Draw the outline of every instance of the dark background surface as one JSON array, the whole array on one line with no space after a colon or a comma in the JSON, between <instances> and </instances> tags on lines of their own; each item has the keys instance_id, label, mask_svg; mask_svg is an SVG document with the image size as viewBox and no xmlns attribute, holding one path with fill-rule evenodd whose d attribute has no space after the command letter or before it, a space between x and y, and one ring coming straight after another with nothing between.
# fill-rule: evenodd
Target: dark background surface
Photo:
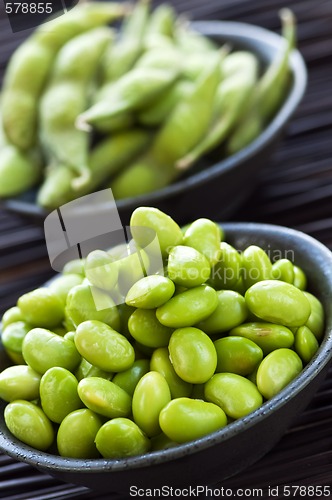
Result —
<instances>
[{"instance_id":1,"label":"dark background surface","mask_svg":"<svg viewBox=\"0 0 332 500\"><path fill-rule=\"evenodd\" d=\"M278 12L281 7L291 7L295 13L298 21L298 46L306 61L309 74L309 83L305 97L288 128L287 133L272 160L268 163L260 176L258 187L244 206L232 216L232 220L276 223L302 230L316 238L332 250L332 0L326 0L218 0L172 0L178 12L188 12L192 19L209 19L232 20L254 23L279 33L280 27ZM257 463L242 473L217 486L231 489L235 497L238 488L251 490L253 499L255 495L254 488L264 489L264 498L272 498L268 488L279 486L279 491L273 498L285 498L283 486L292 486L290 498L318 498L320 494L312 495L307 489L307 497L300 491L295 495L295 486L332 486L332 370L308 408L293 424L289 431L273 450ZM29 220L0 210L0 312L13 305L22 293L42 284L52 273L46 251L43 230ZM79 487L64 484L0 453L0 498L11 500L30 500L78 498L97 499L111 498L98 495ZM0 4L0 77L2 77L8 57L28 32L12 33L8 21L3 14L3 3Z\"/></svg>"}]
</instances>

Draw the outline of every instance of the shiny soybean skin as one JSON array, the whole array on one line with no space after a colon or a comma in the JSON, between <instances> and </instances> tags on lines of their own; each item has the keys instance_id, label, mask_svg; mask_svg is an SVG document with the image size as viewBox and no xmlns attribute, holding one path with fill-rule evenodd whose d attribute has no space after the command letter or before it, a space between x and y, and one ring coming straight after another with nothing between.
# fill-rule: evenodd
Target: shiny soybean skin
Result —
<instances>
[{"instance_id":1,"label":"shiny soybean skin","mask_svg":"<svg viewBox=\"0 0 332 500\"><path fill-rule=\"evenodd\" d=\"M122 417L130 416L131 410L131 398L121 387L110 381L100 377L88 377L80 381L78 385L78 392L79 396L85 405L94 412L109 418Z\"/></svg>"},{"instance_id":2,"label":"shiny soybean skin","mask_svg":"<svg viewBox=\"0 0 332 500\"><path fill-rule=\"evenodd\" d=\"M245 296L247 305L251 312L263 320L269 322L282 324L288 327L293 327L300 326L306 323L311 313L311 307L308 299L303 292L291 284L275 280L263 280L253 285L246 291Z\"/></svg>"},{"instance_id":3,"label":"shiny soybean skin","mask_svg":"<svg viewBox=\"0 0 332 500\"><path fill-rule=\"evenodd\" d=\"M307 278L303 270L298 266L294 265L293 272L294 270L294 276L293 285L303 291L306 290L307 284Z\"/></svg>"},{"instance_id":4,"label":"shiny soybean skin","mask_svg":"<svg viewBox=\"0 0 332 500\"><path fill-rule=\"evenodd\" d=\"M96 436L96 445L101 455L105 458L115 458L113 459L123 458L140 455L149 451L151 446L150 441L135 422L127 418L118 417L106 422L99 430Z\"/></svg>"},{"instance_id":5,"label":"shiny soybean skin","mask_svg":"<svg viewBox=\"0 0 332 500\"><path fill-rule=\"evenodd\" d=\"M216 372L223 372L236 373L245 376L252 373L263 358L263 351L259 346L250 340L242 337L230 336L216 340L214 344L217 354L217 363Z\"/></svg>"},{"instance_id":6,"label":"shiny soybean skin","mask_svg":"<svg viewBox=\"0 0 332 500\"><path fill-rule=\"evenodd\" d=\"M128 323L129 332L136 341L145 346L155 348L166 346L168 345L170 338L174 330L171 328L160 323L156 316L156 310L150 309L136 309L129 318Z\"/></svg>"},{"instance_id":7,"label":"shiny soybean skin","mask_svg":"<svg viewBox=\"0 0 332 500\"><path fill-rule=\"evenodd\" d=\"M216 289L235 289L241 276L241 257L239 252L233 247L226 242L221 242L219 258L213 267L211 273L211 277L209 281Z\"/></svg>"},{"instance_id":8,"label":"shiny soybean skin","mask_svg":"<svg viewBox=\"0 0 332 500\"><path fill-rule=\"evenodd\" d=\"M18 300L17 304L21 311L26 321L33 326L47 328L51 328L59 325L63 319L64 315L64 307L62 302L54 292L46 288L39 288L21 296Z\"/></svg>"},{"instance_id":9,"label":"shiny soybean skin","mask_svg":"<svg viewBox=\"0 0 332 500\"><path fill-rule=\"evenodd\" d=\"M295 350L300 357L304 363L308 363L312 358L319 348L319 344L317 339L310 329L306 326L301 326L303 327L299 327L295 333L295 341L294 346Z\"/></svg>"},{"instance_id":10,"label":"shiny soybean skin","mask_svg":"<svg viewBox=\"0 0 332 500\"><path fill-rule=\"evenodd\" d=\"M144 375L150 371L150 363L148 359L137 359L133 364L128 370L118 373L113 377L112 382L117 385L125 391L131 396L133 396L134 391L139 381Z\"/></svg>"},{"instance_id":11,"label":"shiny soybean skin","mask_svg":"<svg viewBox=\"0 0 332 500\"><path fill-rule=\"evenodd\" d=\"M132 412L134 421L146 435L150 437L158 435L161 431L159 423L159 416L160 412L165 405L171 401L171 395L169 387L166 380L160 373L154 371L150 371L142 377L135 388L132 401Z\"/></svg>"},{"instance_id":12,"label":"shiny soybean skin","mask_svg":"<svg viewBox=\"0 0 332 500\"><path fill-rule=\"evenodd\" d=\"M44 374L48 369L56 366L65 368L70 371L73 371L78 365L81 359L81 357L72 341L64 338L45 329L40 328L36 328L29 331L23 340L22 353L26 363L39 373Z\"/></svg>"},{"instance_id":13,"label":"shiny soybean skin","mask_svg":"<svg viewBox=\"0 0 332 500\"><path fill-rule=\"evenodd\" d=\"M182 397L173 400L164 407L160 413L159 421L161 429L168 438L178 443L183 443L197 439L224 427L227 423L227 418L225 413L218 405L208 402Z\"/></svg>"},{"instance_id":14,"label":"shiny soybean skin","mask_svg":"<svg viewBox=\"0 0 332 500\"><path fill-rule=\"evenodd\" d=\"M162 347L154 350L151 356L150 363L150 370L158 372L165 378L168 384L171 394L172 399L182 397L189 397L192 391L192 384L185 381L180 378L175 371L173 366L170 360L168 348L166 347Z\"/></svg>"},{"instance_id":15,"label":"shiny soybean skin","mask_svg":"<svg viewBox=\"0 0 332 500\"><path fill-rule=\"evenodd\" d=\"M322 338L324 333L325 319L324 309L322 304L316 296L311 293L304 291L305 297L309 300L311 308L311 312L309 318L305 324L314 334L319 342Z\"/></svg>"},{"instance_id":16,"label":"shiny soybean skin","mask_svg":"<svg viewBox=\"0 0 332 500\"><path fill-rule=\"evenodd\" d=\"M294 280L294 268L293 264L290 260L286 259L278 259L272 266L272 277L279 280L284 281L288 283L293 284Z\"/></svg>"},{"instance_id":17,"label":"shiny soybean skin","mask_svg":"<svg viewBox=\"0 0 332 500\"><path fill-rule=\"evenodd\" d=\"M75 376L77 379L79 381L85 378L93 376L94 377L100 377L104 378L108 380L111 380L113 376L113 372L107 372L95 366L90 363L84 358L82 358L80 363L77 368L75 372ZM74 334L74 338L75 336L75 332L73 332ZM74 339L73 337L73 341L74 343Z\"/></svg>"},{"instance_id":18,"label":"shiny soybean skin","mask_svg":"<svg viewBox=\"0 0 332 500\"><path fill-rule=\"evenodd\" d=\"M290 329L282 325L264 322L247 322L249 323L244 323L232 329L229 333L232 336L237 336L247 338L259 346L265 355L274 350L282 347L289 348L293 346L294 342L294 334Z\"/></svg>"},{"instance_id":19,"label":"shiny soybean skin","mask_svg":"<svg viewBox=\"0 0 332 500\"><path fill-rule=\"evenodd\" d=\"M144 309L154 309L160 306L169 300L174 295L175 286L172 280L166 277L158 275L151 275L143 278L136 282L129 290L126 297L126 303L131 306Z\"/></svg>"},{"instance_id":20,"label":"shiny soybean skin","mask_svg":"<svg viewBox=\"0 0 332 500\"><path fill-rule=\"evenodd\" d=\"M23 400L15 400L7 405L4 412L5 423L12 434L19 440L28 445L41 451L46 451L51 445L54 439L54 431L51 423L41 408L30 402Z\"/></svg>"},{"instance_id":21,"label":"shiny soybean skin","mask_svg":"<svg viewBox=\"0 0 332 500\"><path fill-rule=\"evenodd\" d=\"M11 366L7 368L0 373L0 397L5 401L9 402L20 399L31 401L39 398L39 389L41 377L40 374L27 365L18 365L14 366Z\"/></svg>"},{"instance_id":22,"label":"shiny soybean skin","mask_svg":"<svg viewBox=\"0 0 332 500\"><path fill-rule=\"evenodd\" d=\"M76 410L67 415L60 424L57 435L57 445L59 453L62 457L81 458L99 458L99 453L95 444L96 435L102 424L103 423L100 417L89 409L84 408L82 409Z\"/></svg>"},{"instance_id":23,"label":"shiny soybean skin","mask_svg":"<svg viewBox=\"0 0 332 500\"><path fill-rule=\"evenodd\" d=\"M230 290L217 290L218 303L217 307L208 318L200 322L197 326L202 329L205 333L211 334L227 332L231 329L243 323L247 319L248 313L248 309L244 297L236 291Z\"/></svg>"},{"instance_id":24,"label":"shiny soybean skin","mask_svg":"<svg viewBox=\"0 0 332 500\"><path fill-rule=\"evenodd\" d=\"M171 361L175 371L180 378L187 382L197 384L203 383L210 379L215 371L217 364L217 355L215 347L210 337L201 330L193 327L187 327L175 330L172 335L168 346Z\"/></svg>"},{"instance_id":25,"label":"shiny soybean skin","mask_svg":"<svg viewBox=\"0 0 332 500\"><path fill-rule=\"evenodd\" d=\"M118 330L120 326L120 320L118 312L114 302L110 296L101 290L95 288L86 283L81 283L83 284L73 287L68 294L65 311L67 319L71 320L75 327L77 327L81 323L88 320L96 320L107 324L114 329Z\"/></svg>"},{"instance_id":26,"label":"shiny soybean skin","mask_svg":"<svg viewBox=\"0 0 332 500\"><path fill-rule=\"evenodd\" d=\"M15 359L20 359L22 354L22 347L23 341L25 337L32 327L24 321L17 321L10 324L3 328L1 336L1 341L7 353L15 363Z\"/></svg>"},{"instance_id":27,"label":"shiny soybean skin","mask_svg":"<svg viewBox=\"0 0 332 500\"><path fill-rule=\"evenodd\" d=\"M88 254L85 263L85 274L88 279L90 283L104 290L112 291L114 287L117 282L118 276L118 269L114 262L113 258L106 252L101 250L94 250Z\"/></svg>"},{"instance_id":28,"label":"shiny soybean skin","mask_svg":"<svg viewBox=\"0 0 332 500\"><path fill-rule=\"evenodd\" d=\"M198 286L207 281L210 275L211 269L209 262L204 255L192 247L181 245L177 245L170 250L167 269L169 278L177 285L181 285L188 288Z\"/></svg>"},{"instance_id":29,"label":"shiny soybean skin","mask_svg":"<svg viewBox=\"0 0 332 500\"><path fill-rule=\"evenodd\" d=\"M205 396L207 400L214 403L223 409L227 416L236 419L243 417L261 406L263 399L255 384L243 376L233 373L216 373L205 385Z\"/></svg>"},{"instance_id":30,"label":"shiny soybean skin","mask_svg":"<svg viewBox=\"0 0 332 500\"><path fill-rule=\"evenodd\" d=\"M60 275L53 281L49 284L49 289L56 294L59 299L61 299L64 304L66 303L67 296L69 292L73 287L81 284L83 280L83 276L79 274L71 273L73 274Z\"/></svg>"},{"instance_id":31,"label":"shiny soybean skin","mask_svg":"<svg viewBox=\"0 0 332 500\"><path fill-rule=\"evenodd\" d=\"M2 328L4 328L10 324L19 321L23 321L24 319L23 315L21 311L18 306L14 306L5 311L5 312L2 317L1 321L2 325Z\"/></svg>"},{"instance_id":32,"label":"shiny soybean skin","mask_svg":"<svg viewBox=\"0 0 332 500\"><path fill-rule=\"evenodd\" d=\"M192 326L205 319L217 308L218 302L217 292L211 287L203 284L199 286L189 289L174 296L168 302L157 309L156 314L157 318L163 325L176 328Z\"/></svg>"},{"instance_id":33,"label":"shiny soybean skin","mask_svg":"<svg viewBox=\"0 0 332 500\"><path fill-rule=\"evenodd\" d=\"M160 247L163 257L167 256L169 251L173 246L181 244L183 239L183 234L178 224L168 215L156 208L148 207L140 207L135 209L131 216L130 223L135 241L142 247L149 243L149 239L146 239L146 235L134 230L135 227L146 227L155 231L159 241Z\"/></svg>"},{"instance_id":34,"label":"shiny soybean skin","mask_svg":"<svg viewBox=\"0 0 332 500\"><path fill-rule=\"evenodd\" d=\"M69 413L82 407L83 405L78 395L77 390L78 382L76 378L69 370L59 367L53 367L48 370L42 377L40 384L40 394L41 406L44 412L50 420L56 423L60 423Z\"/></svg>"},{"instance_id":35,"label":"shiny soybean skin","mask_svg":"<svg viewBox=\"0 0 332 500\"><path fill-rule=\"evenodd\" d=\"M195 249L204 255L208 260L212 266L217 263L220 255L220 250L221 234L220 229L211 219L201 218L192 222L185 231L183 240L183 244Z\"/></svg>"},{"instance_id":36,"label":"shiny soybean skin","mask_svg":"<svg viewBox=\"0 0 332 500\"><path fill-rule=\"evenodd\" d=\"M272 270L272 264L268 256L263 249L255 245L251 245L242 252L242 256L243 280L246 288L248 288L254 284L263 280L268 280L273 278Z\"/></svg>"},{"instance_id":37,"label":"shiny soybean skin","mask_svg":"<svg viewBox=\"0 0 332 500\"><path fill-rule=\"evenodd\" d=\"M94 320L82 322L77 328L74 340L78 351L83 357L93 365L107 372L116 372L128 369L134 362L135 355L133 347L125 337L104 323Z\"/></svg>"},{"instance_id":38,"label":"shiny soybean skin","mask_svg":"<svg viewBox=\"0 0 332 500\"><path fill-rule=\"evenodd\" d=\"M263 396L268 400L277 394L300 373L303 367L301 359L296 352L290 349L282 348L270 353L266 356L258 367L256 379L258 389Z\"/></svg>"}]
</instances>

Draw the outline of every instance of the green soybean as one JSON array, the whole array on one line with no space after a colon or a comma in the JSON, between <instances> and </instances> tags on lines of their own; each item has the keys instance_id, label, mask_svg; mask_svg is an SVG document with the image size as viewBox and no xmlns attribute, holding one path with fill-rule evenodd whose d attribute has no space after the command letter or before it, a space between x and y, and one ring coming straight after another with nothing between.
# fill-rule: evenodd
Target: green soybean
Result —
<instances>
[{"instance_id":1,"label":"green soybean","mask_svg":"<svg viewBox=\"0 0 332 500\"><path fill-rule=\"evenodd\" d=\"M20 309L26 321L32 326L50 328L57 326L60 324L64 317L64 306L61 300L54 292L47 288L43 287L34 290L23 295L18 300L17 305Z\"/></svg>"},{"instance_id":2,"label":"green soybean","mask_svg":"<svg viewBox=\"0 0 332 500\"><path fill-rule=\"evenodd\" d=\"M150 371L150 363L148 359L137 359L129 369L116 374L115 375L112 380L113 383L117 385L125 391L131 396L132 396L137 385L137 384L142 377L144 375Z\"/></svg>"},{"instance_id":3,"label":"green soybean","mask_svg":"<svg viewBox=\"0 0 332 500\"><path fill-rule=\"evenodd\" d=\"M203 254L209 261L211 265L214 265L218 260L220 256L220 250L221 234L220 229L216 223L209 219L203 218L197 219L189 225L184 234L183 244L194 248Z\"/></svg>"},{"instance_id":4,"label":"green soybean","mask_svg":"<svg viewBox=\"0 0 332 500\"><path fill-rule=\"evenodd\" d=\"M107 324L117 330L120 326L120 320L118 312L113 299L106 293L88 284L82 284L72 288L68 294L67 299L65 313L66 311L66 316L76 327L81 323L88 320L96 320Z\"/></svg>"},{"instance_id":5,"label":"green soybean","mask_svg":"<svg viewBox=\"0 0 332 500\"><path fill-rule=\"evenodd\" d=\"M205 385L205 396L207 400L214 403L222 408L226 414L228 416L235 419L242 418L261 406L263 399L255 384L243 376L233 373L216 373Z\"/></svg>"},{"instance_id":6,"label":"green soybean","mask_svg":"<svg viewBox=\"0 0 332 500\"><path fill-rule=\"evenodd\" d=\"M135 355L133 347L125 337L106 324L95 320L89 320L81 323L77 328L75 336L75 344L79 353L93 365L107 372L114 372L126 370L133 364Z\"/></svg>"},{"instance_id":7,"label":"green soybean","mask_svg":"<svg viewBox=\"0 0 332 500\"><path fill-rule=\"evenodd\" d=\"M241 261L243 270L243 279L245 287L248 288L254 284L261 281L266 280L272 279L272 264L268 256L263 249L255 245L251 245L245 249L242 253L241 257Z\"/></svg>"},{"instance_id":8,"label":"green soybean","mask_svg":"<svg viewBox=\"0 0 332 500\"><path fill-rule=\"evenodd\" d=\"M104 378L108 380L112 379L113 375L113 373L111 372L107 372L93 365L84 358L82 358L80 363L75 371L75 376L79 382L81 379L93 376L91 377L100 377ZM74 334L73 341L75 341L75 332L73 332Z\"/></svg>"},{"instance_id":9,"label":"green soybean","mask_svg":"<svg viewBox=\"0 0 332 500\"><path fill-rule=\"evenodd\" d=\"M136 309L130 317L128 321L129 332L134 339L142 345L149 347L155 348L167 346L170 338L173 332L173 329L160 323L156 316L156 310L152 310Z\"/></svg>"},{"instance_id":10,"label":"green soybean","mask_svg":"<svg viewBox=\"0 0 332 500\"><path fill-rule=\"evenodd\" d=\"M198 327L208 334L222 333L230 330L243 323L247 319L248 313L248 309L244 297L234 290L220 290L215 293L217 293L218 303L217 307L208 318L198 323Z\"/></svg>"},{"instance_id":11,"label":"green soybean","mask_svg":"<svg viewBox=\"0 0 332 500\"><path fill-rule=\"evenodd\" d=\"M158 372L150 371L139 380L134 392L132 402L132 410L134 421L146 435L150 437L158 435L161 431L159 423L159 416L160 412L165 405L171 401L171 395L169 387L164 377Z\"/></svg>"},{"instance_id":12,"label":"green soybean","mask_svg":"<svg viewBox=\"0 0 332 500\"><path fill-rule=\"evenodd\" d=\"M105 458L112 458L116 459L129 457L144 454L150 450L150 441L135 422L129 419L119 417L106 422L99 430L96 436L96 445L101 455Z\"/></svg>"},{"instance_id":13,"label":"green soybean","mask_svg":"<svg viewBox=\"0 0 332 500\"><path fill-rule=\"evenodd\" d=\"M12 434L18 439L24 443L40 451L46 451L51 445L54 439L54 431L51 423L41 408L30 402L18 399L10 403L5 407L4 414L5 423Z\"/></svg>"},{"instance_id":14,"label":"green soybean","mask_svg":"<svg viewBox=\"0 0 332 500\"><path fill-rule=\"evenodd\" d=\"M280 259L273 263L272 268L272 277L288 283L293 284L294 280L294 268L293 264L290 260L286 259Z\"/></svg>"},{"instance_id":15,"label":"green soybean","mask_svg":"<svg viewBox=\"0 0 332 500\"><path fill-rule=\"evenodd\" d=\"M78 394L80 398L87 407L96 413L110 418L121 417L126 417L130 415L131 411L131 398L128 393L119 386L111 381L100 377L89 377L81 380L78 384Z\"/></svg>"},{"instance_id":16,"label":"green soybean","mask_svg":"<svg viewBox=\"0 0 332 500\"><path fill-rule=\"evenodd\" d=\"M212 314L218 305L218 297L216 291L212 288L203 284L180 293L171 298L168 302L157 309L156 314L157 318L163 325L175 328L185 327L194 325L205 319Z\"/></svg>"},{"instance_id":17,"label":"green soybean","mask_svg":"<svg viewBox=\"0 0 332 500\"><path fill-rule=\"evenodd\" d=\"M311 312L309 318L305 324L313 333L319 342L322 338L324 333L325 319L324 309L322 304L319 299L310 292L304 291L303 293L308 300L310 304L311 308Z\"/></svg>"},{"instance_id":18,"label":"green soybean","mask_svg":"<svg viewBox=\"0 0 332 500\"><path fill-rule=\"evenodd\" d=\"M319 344L317 339L310 329L306 326L301 326L303 327L299 327L295 333L295 339L294 346L295 350L300 357L304 363L308 363L312 358L319 348Z\"/></svg>"},{"instance_id":19,"label":"green soybean","mask_svg":"<svg viewBox=\"0 0 332 500\"><path fill-rule=\"evenodd\" d=\"M181 378L179 376L175 371L169 355L169 351L167 347L162 347L154 350L151 356L150 363L150 367L151 371L156 371L160 373L166 380L168 384L171 394L172 399L182 397L190 397L192 390L192 384L185 381Z\"/></svg>"},{"instance_id":20,"label":"green soybean","mask_svg":"<svg viewBox=\"0 0 332 500\"><path fill-rule=\"evenodd\" d=\"M247 305L251 312L263 320L275 323L279 323L289 327L293 327L300 326L306 323L311 313L311 306L309 301L302 291L295 287L294 285L276 280L264 280L254 284L246 291L245 296Z\"/></svg>"},{"instance_id":21,"label":"green soybean","mask_svg":"<svg viewBox=\"0 0 332 500\"><path fill-rule=\"evenodd\" d=\"M177 245L171 249L169 254L167 270L169 278L177 285L181 285L188 288L195 287L207 281L210 275L211 269L209 262L205 256L194 248L182 245Z\"/></svg>"},{"instance_id":22,"label":"green soybean","mask_svg":"<svg viewBox=\"0 0 332 500\"><path fill-rule=\"evenodd\" d=\"M240 253L232 246L225 242L220 242L219 249L218 258L213 267L211 273L211 277L209 281L216 289L235 289L241 277L242 267L242 262Z\"/></svg>"},{"instance_id":23,"label":"green soybean","mask_svg":"<svg viewBox=\"0 0 332 500\"><path fill-rule=\"evenodd\" d=\"M11 366L7 368L0 373L0 397L5 401L10 402L19 399L32 401L39 398L39 389L41 377L39 373L38 373L29 366L25 365L17 365L15 366Z\"/></svg>"},{"instance_id":24,"label":"green soybean","mask_svg":"<svg viewBox=\"0 0 332 500\"><path fill-rule=\"evenodd\" d=\"M256 344L247 338L234 336L228 336L215 341L214 344L217 354L217 363L216 372L227 372L245 376L252 373L263 358L263 350Z\"/></svg>"},{"instance_id":25,"label":"green soybean","mask_svg":"<svg viewBox=\"0 0 332 500\"><path fill-rule=\"evenodd\" d=\"M7 354L13 361L15 363L19 362L21 364L25 363L22 357L22 346L24 338L29 331L32 327L24 321L16 321L4 327L1 336L1 341L4 348Z\"/></svg>"},{"instance_id":26,"label":"green soybean","mask_svg":"<svg viewBox=\"0 0 332 500\"><path fill-rule=\"evenodd\" d=\"M9 324L20 321L23 321L24 319L23 315L21 311L18 306L13 306L5 311L3 315L1 320L1 324L3 329L7 327Z\"/></svg>"},{"instance_id":27,"label":"green soybean","mask_svg":"<svg viewBox=\"0 0 332 500\"><path fill-rule=\"evenodd\" d=\"M107 291L112 291L114 287L117 282L118 276L118 271L117 267L114 263L113 259L107 252L100 250L94 250L88 254L85 263L85 274L88 279L90 283L97 287Z\"/></svg>"},{"instance_id":28,"label":"green soybean","mask_svg":"<svg viewBox=\"0 0 332 500\"><path fill-rule=\"evenodd\" d=\"M89 409L84 408L76 410L67 415L62 421L57 432L57 446L59 454L64 457L79 458L97 458L100 456L95 444L96 435L103 423L100 417Z\"/></svg>"},{"instance_id":29,"label":"green soybean","mask_svg":"<svg viewBox=\"0 0 332 500\"><path fill-rule=\"evenodd\" d=\"M289 348L293 346L294 342L294 334L290 329L282 325L264 322L247 322L249 323L244 323L230 330L229 335L243 337L249 339L260 347L265 355L274 350L280 348Z\"/></svg>"},{"instance_id":30,"label":"green soybean","mask_svg":"<svg viewBox=\"0 0 332 500\"><path fill-rule=\"evenodd\" d=\"M59 367L65 368L70 371L74 370L78 365L81 359L81 358L73 342L49 331L41 328L34 328L28 332L23 341L22 350L22 354L27 364L39 373L43 374L50 368L58 366Z\"/></svg>"},{"instance_id":31,"label":"green soybean","mask_svg":"<svg viewBox=\"0 0 332 500\"><path fill-rule=\"evenodd\" d=\"M294 275L293 285L300 289L300 290L305 291L307 286L307 278L303 270L298 266L294 265L293 267Z\"/></svg>"},{"instance_id":32,"label":"green soybean","mask_svg":"<svg viewBox=\"0 0 332 500\"><path fill-rule=\"evenodd\" d=\"M41 407L48 418L55 423L60 423L69 413L82 407L82 402L79 397L77 392L78 382L75 376L67 369L59 367L52 367L43 374L40 383L40 395Z\"/></svg>"},{"instance_id":33,"label":"green soybean","mask_svg":"<svg viewBox=\"0 0 332 500\"><path fill-rule=\"evenodd\" d=\"M282 348L269 353L262 361L258 368L256 380L257 382L257 386L261 394L267 399L274 397L300 373L303 367L301 359L296 352L290 349Z\"/></svg>"},{"instance_id":34,"label":"green soybean","mask_svg":"<svg viewBox=\"0 0 332 500\"><path fill-rule=\"evenodd\" d=\"M162 410L159 417L161 429L167 436L171 440L178 443L183 443L197 439L222 428L227 424L227 418L225 413L220 407L212 403L183 397L175 399L166 405Z\"/></svg>"},{"instance_id":35,"label":"green soybean","mask_svg":"<svg viewBox=\"0 0 332 500\"><path fill-rule=\"evenodd\" d=\"M138 281L131 287L126 296L126 304L132 306L144 309L154 309L160 306L169 300L174 295L175 286L172 280L166 277L157 275L151 275L143 278Z\"/></svg>"},{"instance_id":36,"label":"green soybean","mask_svg":"<svg viewBox=\"0 0 332 500\"><path fill-rule=\"evenodd\" d=\"M140 230L140 228L146 228L155 233L158 239L163 257L166 257L173 246L181 244L183 237L182 232L178 224L168 215L156 208L150 207L139 207L134 210L130 219L130 225L134 239L143 248L150 243L151 237L151 233Z\"/></svg>"},{"instance_id":37,"label":"green soybean","mask_svg":"<svg viewBox=\"0 0 332 500\"><path fill-rule=\"evenodd\" d=\"M177 375L183 380L190 383L198 384L206 382L214 374L217 364L217 353L214 344L207 334L197 328L188 327L175 330L171 336L168 348L171 362Z\"/></svg>"},{"instance_id":38,"label":"green soybean","mask_svg":"<svg viewBox=\"0 0 332 500\"><path fill-rule=\"evenodd\" d=\"M82 275L73 273L71 274L59 275L51 282L49 286L49 290L50 290L56 294L58 298L60 298L65 305L67 297L70 290L75 286L82 284L83 279Z\"/></svg>"}]
</instances>

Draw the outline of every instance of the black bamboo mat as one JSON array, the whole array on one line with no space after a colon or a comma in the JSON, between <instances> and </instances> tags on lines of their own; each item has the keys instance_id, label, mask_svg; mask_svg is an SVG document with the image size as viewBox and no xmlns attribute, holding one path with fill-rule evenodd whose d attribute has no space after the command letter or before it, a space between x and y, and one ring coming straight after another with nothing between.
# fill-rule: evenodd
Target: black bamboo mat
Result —
<instances>
[{"instance_id":1,"label":"black bamboo mat","mask_svg":"<svg viewBox=\"0 0 332 500\"><path fill-rule=\"evenodd\" d=\"M306 95L288 128L286 135L273 158L266 166L260 177L259 185L246 203L231 219L236 220L268 222L285 225L302 230L313 236L332 249L332 0L204 0L172 0L178 12L189 12L191 19L208 19L235 20L257 24L278 32L280 28L278 13L279 9L287 6L293 8L298 20L298 45L307 63L309 74L309 81ZM332 369L309 406L297 419L278 445L262 459L242 473L224 482L224 496L255 498L272 498L271 487L275 498L324 498L324 486L331 487L332 483ZM0 211L0 312L15 303L17 297L25 291L41 284L52 274L47 257L43 230L26 219ZM26 465L0 454L0 498L8 500L86 499L113 500L108 496L98 495L81 487L63 483ZM0 78L10 54L25 35L24 33L11 34L7 20L0 14ZM321 496L318 489L310 491L310 487L321 487Z\"/></svg>"}]
</instances>

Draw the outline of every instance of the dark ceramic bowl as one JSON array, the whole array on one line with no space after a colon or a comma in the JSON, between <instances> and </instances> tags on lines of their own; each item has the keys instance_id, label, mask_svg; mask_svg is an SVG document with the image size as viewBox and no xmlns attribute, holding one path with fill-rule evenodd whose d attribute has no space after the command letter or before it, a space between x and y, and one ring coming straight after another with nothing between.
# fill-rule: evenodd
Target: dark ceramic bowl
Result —
<instances>
[{"instance_id":1,"label":"dark ceramic bowl","mask_svg":"<svg viewBox=\"0 0 332 500\"><path fill-rule=\"evenodd\" d=\"M145 195L119 200L117 206L123 224L127 224L133 210L139 206L153 206L159 208L183 223L198 217L211 217L226 220L248 198L257 183L259 171L264 167L283 134L285 127L298 106L305 92L307 81L306 67L302 57L298 50L294 50L290 61L292 77L291 83L283 104L279 111L261 135L247 147L232 156L220 161L214 160L204 168L191 174L167 187ZM227 42L235 49L243 49L255 52L264 67L271 62L280 49L283 39L278 35L265 29L247 24L235 22L201 21L193 23L195 28L221 45ZM35 192L29 192L20 197L3 201L2 206L8 210L18 212L42 222L48 213L35 204Z\"/></svg>"},{"instance_id":2,"label":"dark ceramic bowl","mask_svg":"<svg viewBox=\"0 0 332 500\"><path fill-rule=\"evenodd\" d=\"M230 424L225 428L196 441L170 449L133 458L116 460L101 459L85 460L69 459L34 450L15 439L5 426L3 417L4 401L0 405L0 450L9 455L67 482L81 484L93 489L109 492L109 499L113 498L111 492L118 498L129 499L130 486L137 488L159 488L163 486L184 487L199 485L213 485L240 472L266 454L278 441L298 414L307 406L326 375L332 356L332 253L322 244L302 233L278 226L260 224L236 223L224 223L227 241L240 250L251 244L256 244L265 249L272 259L286 256L290 258L306 272L308 279L308 289L318 296L325 308L326 314L325 334L318 352L297 378L276 396L249 415Z\"/></svg>"}]
</instances>

